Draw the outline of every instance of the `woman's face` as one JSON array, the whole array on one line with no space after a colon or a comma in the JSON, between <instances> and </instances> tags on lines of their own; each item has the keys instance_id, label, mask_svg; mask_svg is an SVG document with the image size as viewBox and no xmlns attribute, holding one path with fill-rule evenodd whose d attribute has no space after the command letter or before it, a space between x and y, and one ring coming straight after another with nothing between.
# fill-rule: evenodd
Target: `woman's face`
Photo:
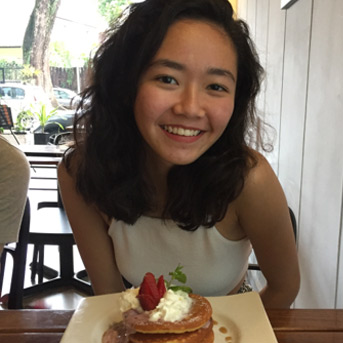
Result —
<instances>
[{"instance_id":1,"label":"woman's face","mask_svg":"<svg viewBox=\"0 0 343 343\"><path fill-rule=\"evenodd\" d=\"M147 145L147 151L152 160L169 168L174 165L185 165L193 162L209 149L220 137L225 129L233 113L237 75L237 56L233 43L224 30L214 24L203 21L191 20L182 20L173 24L169 29L158 51L139 81L138 90L134 108L136 122L139 130Z\"/></svg>"}]
</instances>

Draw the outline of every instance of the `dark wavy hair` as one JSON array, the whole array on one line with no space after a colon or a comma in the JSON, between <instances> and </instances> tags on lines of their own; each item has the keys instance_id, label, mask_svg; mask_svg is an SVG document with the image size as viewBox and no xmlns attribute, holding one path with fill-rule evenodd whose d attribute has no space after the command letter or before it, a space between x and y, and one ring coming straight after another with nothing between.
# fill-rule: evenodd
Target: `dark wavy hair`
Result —
<instances>
[{"instance_id":1,"label":"dark wavy hair","mask_svg":"<svg viewBox=\"0 0 343 343\"><path fill-rule=\"evenodd\" d=\"M135 123L133 108L137 91L138 80L158 50L170 26L177 21L183 19L194 19L213 23L224 29L233 42L238 56L238 70L234 111L232 117L223 134L212 147L197 160L188 165L175 165L168 174L168 194L162 218L171 218L186 230L194 230L200 226L210 227L223 218L229 205L241 192L247 173L256 162L247 144L248 129L256 122L255 99L260 87L260 78L263 71L249 35L249 28L243 21L234 19L233 9L227 0L147 0L143 2L131 5L107 32L103 43L96 53L92 61L90 84L83 93L83 99L77 112L74 127L75 144L65 155L64 160L69 171L75 172L77 189L88 203L94 204L109 217L132 224L142 215L154 208L153 199L154 190L144 177L145 157L143 139ZM73 160L77 161L75 169L71 167Z\"/></svg>"}]
</instances>

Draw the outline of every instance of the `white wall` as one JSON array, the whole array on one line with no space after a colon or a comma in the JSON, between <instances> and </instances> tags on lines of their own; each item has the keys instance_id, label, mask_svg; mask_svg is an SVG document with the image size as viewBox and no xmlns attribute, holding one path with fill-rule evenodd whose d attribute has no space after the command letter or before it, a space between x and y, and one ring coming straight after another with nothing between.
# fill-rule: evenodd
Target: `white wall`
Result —
<instances>
[{"instance_id":1,"label":"white wall","mask_svg":"<svg viewBox=\"0 0 343 343\"><path fill-rule=\"evenodd\" d=\"M343 213L343 65L343 0L298 0L287 10L280 10L280 0L238 0L238 16L248 22L267 74L258 104L260 110L264 117L278 132L273 153L266 155L279 177L280 181L284 188L289 204L293 209L298 220L298 249L302 278L301 288L294 307L305 308L343 308L343 225L342 221Z\"/></svg>"}]
</instances>

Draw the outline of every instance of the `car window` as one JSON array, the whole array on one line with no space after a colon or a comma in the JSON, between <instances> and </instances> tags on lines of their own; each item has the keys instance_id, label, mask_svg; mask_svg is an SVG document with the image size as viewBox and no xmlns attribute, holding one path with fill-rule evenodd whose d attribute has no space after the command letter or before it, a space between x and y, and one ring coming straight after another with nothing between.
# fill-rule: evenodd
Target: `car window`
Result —
<instances>
[{"instance_id":1,"label":"car window","mask_svg":"<svg viewBox=\"0 0 343 343\"><path fill-rule=\"evenodd\" d=\"M3 95L2 95L5 99L9 99L12 98L12 88L10 87L2 87L2 91Z\"/></svg>"},{"instance_id":2,"label":"car window","mask_svg":"<svg viewBox=\"0 0 343 343\"><path fill-rule=\"evenodd\" d=\"M24 99L25 95L25 90L21 88L13 87L1 87L1 96L5 99Z\"/></svg>"},{"instance_id":3,"label":"car window","mask_svg":"<svg viewBox=\"0 0 343 343\"><path fill-rule=\"evenodd\" d=\"M15 96L13 97L20 99L24 99L25 95L25 90L21 88L12 88L13 91Z\"/></svg>"},{"instance_id":4,"label":"car window","mask_svg":"<svg viewBox=\"0 0 343 343\"><path fill-rule=\"evenodd\" d=\"M70 99L72 96L68 93L64 91L60 90L54 90L55 96L60 99Z\"/></svg>"},{"instance_id":5,"label":"car window","mask_svg":"<svg viewBox=\"0 0 343 343\"><path fill-rule=\"evenodd\" d=\"M69 99L70 97L68 93L61 91L60 93L60 97L64 99Z\"/></svg>"},{"instance_id":6,"label":"car window","mask_svg":"<svg viewBox=\"0 0 343 343\"><path fill-rule=\"evenodd\" d=\"M54 90L54 93L57 98L62 98L61 93L59 90Z\"/></svg>"}]
</instances>

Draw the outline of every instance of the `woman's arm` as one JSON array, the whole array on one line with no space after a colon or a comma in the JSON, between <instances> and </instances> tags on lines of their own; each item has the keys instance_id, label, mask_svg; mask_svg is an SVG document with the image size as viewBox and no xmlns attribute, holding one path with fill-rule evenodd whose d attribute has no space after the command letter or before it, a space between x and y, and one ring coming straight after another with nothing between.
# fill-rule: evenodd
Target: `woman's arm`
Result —
<instances>
[{"instance_id":1,"label":"woman's arm","mask_svg":"<svg viewBox=\"0 0 343 343\"><path fill-rule=\"evenodd\" d=\"M91 281L93 290L96 295L122 291L124 287L121 277L116 264L113 246L111 239L107 233L109 225L104 216L93 206L86 203L80 194L76 190L74 179L67 171L63 162L58 166L58 175L59 185L64 206L81 256Z\"/></svg>"},{"instance_id":2,"label":"woman's arm","mask_svg":"<svg viewBox=\"0 0 343 343\"><path fill-rule=\"evenodd\" d=\"M251 242L261 270L265 277L267 282L266 287L260 292L263 303L266 308L288 308L293 302L299 290L300 282L300 275L295 240L287 202L280 184L272 169L263 156L257 155L258 162L255 168L251 170L247 178L244 190L237 200L237 213L241 227L245 231Z\"/></svg>"}]
</instances>

